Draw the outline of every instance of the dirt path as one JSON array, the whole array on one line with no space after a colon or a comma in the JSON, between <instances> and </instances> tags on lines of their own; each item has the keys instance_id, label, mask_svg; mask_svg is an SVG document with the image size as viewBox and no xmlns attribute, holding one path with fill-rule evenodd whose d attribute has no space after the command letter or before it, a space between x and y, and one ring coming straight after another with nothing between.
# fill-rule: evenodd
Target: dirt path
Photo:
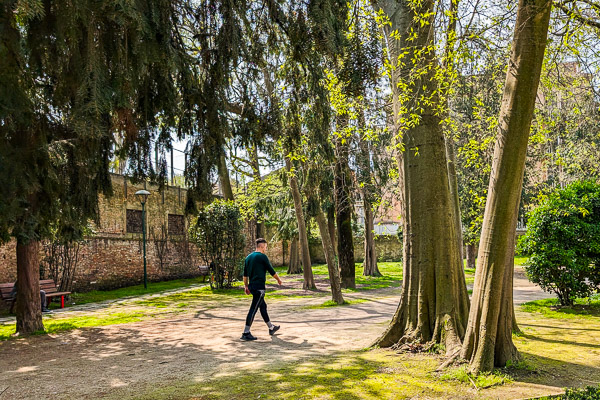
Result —
<instances>
[{"instance_id":1,"label":"dirt path","mask_svg":"<svg viewBox=\"0 0 600 400\"><path fill-rule=\"evenodd\" d=\"M134 398L137 392L159 385L166 385L182 379L201 380L237 372L242 368L254 368L269 364L298 361L303 358L366 347L382 332L397 307L399 290L375 291L348 294L346 298L362 298L370 301L348 306L320 309L306 309L307 305L321 304L325 298L282 300L269 303L269 311L275 323L282 323L281 331L271 338L260 318L255 322L253 333L260 339L255 342L243 342L239 340L249 299L237 300L220 307L213 304L170 317L127 324L77 330L60 334L30 337L0 343L0 394L0 399L90 399L117 395L121 398ZM519 276L515 276L515 302L544 297L544 293Z\"/></svg>"}]
</instances>

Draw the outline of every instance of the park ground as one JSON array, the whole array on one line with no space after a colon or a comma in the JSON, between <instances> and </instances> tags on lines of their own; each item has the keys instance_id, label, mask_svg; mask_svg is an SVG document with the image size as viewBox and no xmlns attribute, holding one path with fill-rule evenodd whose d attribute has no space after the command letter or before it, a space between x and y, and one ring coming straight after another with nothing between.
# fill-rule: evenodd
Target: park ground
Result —
<instances>
[{"instance_id":1,"label":"park ground","mask_svg":"<svg viewBox=\"0 0 600 400\"><path fill-rule=\"evenodd\" d=\"M388 324L397 306L402 269L398 263L381 264L384 278L367 278L357 275L357 290L344 291L349 304L335 307L328 303L328 286L325 266L315 267L318 291L302 291L300 276L281 274L284 281L283 289L272 285L267 296L271 317L283 327L275 336L269 336L265 325L257 317L252 332L260 339L254 343L239 340L249 302L240 287L227 291L213 291L198 280L151 284L147 295L138 287L74 296L76 304L45 317L44 322L49 333L25 338L14 337L14 317L0 317L0 399L390 399L408 398L473 399L523 399L564 392L564 388L600 384L600 298L566 309L554 307L555 301L527 280L520 265L515 270L515 308L522 333L513 337L524 361L488 375L473 377L461 365L436 373L443 358L435 354L397 353L393 350L368 348ZM466 269L468 285L472 285L473 271Z\"/></svg>"}]
</instances>

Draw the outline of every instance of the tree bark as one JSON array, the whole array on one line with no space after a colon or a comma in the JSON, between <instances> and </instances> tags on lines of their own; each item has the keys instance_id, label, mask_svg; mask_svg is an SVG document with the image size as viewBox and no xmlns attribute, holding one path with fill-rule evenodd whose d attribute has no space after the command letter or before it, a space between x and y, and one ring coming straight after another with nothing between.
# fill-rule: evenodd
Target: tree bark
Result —
<instances>
[{"instance_id":1,"label":"tree bark","mask_svg":"<svg viewBox=\"0 0 600 400\"><path fill-rule=\"evenodd\" d=\"M466 260L467 268L474 269L475 269L476 265L476 260L477 248L476 244L474 244L470 243L466 245Z\"/></svg>"},{"instance_id":2,"label":"tree bark","mask_svg":"<svg viewBox=\"0 0 600 400\"><path fill-rule=\"evenodd\" d=\"M333 244L334 251L336 256L337 256L337 236L335 222L335 208L334 206L330 206L327 211L327 216L328 228L332 244Z\"/></svg>"},{"instance_id":3,"label":"tree bark","mask_svg":"<svg viewBox=\"0 0 600 400\"><path fill-rule=\"evenodd\" d=\"M343 144L341 138L335 138L335 144L334 197L336 216L338 247L338 253L341 275L341 282L342 288L355 288L355 265L352 226L352 213L353 209L352 198L350 191L352 184L349 170L348 157L349 146L347 142ZM343 115L338 115L337 119L338 129L341 133L348 123L347 116Z\"/></svg>"},{"instance_id":4,"label":"tree bark","mask_svg":"<svg viewBox=\"0 0 600 400\"><path fill-rule=\"evenodd\" d=\"M364 249L363 276L382 276L377 265L377 259L374 236L374 218L371 201L372 193L371 158L371 152L369 142L362 137L358 137L360 153L358 158L359 170L359 177L361 185L364 213ZM365 130L365 123L364 110L361 110L358 119L360 134Z\"/></svg>"},{"instance_id":5,"label":"tree bark","mask_svg":"<svg viewBox=\"0 0 600 400\"><path fill-rule=\"evenodd\" d=\"M258 182L262 181L262 177L260 171L260 166L258 158L258 151L257 147L254 143L248 150L250 155L250 159L251 165L253 172L253 176L254 180ZM257 238L265 238L265 232L264 223L262 223L260 215L256 215L256 234Z\"/></svg>"},{"instance_id":6,"label":"tree bark","mask_svg":"<svg viewBox=\"0 0 600 400\"><path fill-rule=\"evenodd\" d=\"M445 147L447 160L449 185L452 202L452 208L453 212L454 224L456 230L457 244L462 267L464 258L463 251L463 242L462 225L460 207L460 202L458 192L458 182L456 170L456 161L454 145L451 137L445 136Z\"/></svg>"},{"instance_id":7,"label":"tree bark","mask_svg":"<svg viewBox=\"0 0 600 400\"><path fill-rule=\"evenodd\" d=\"M512 341L512 332L514 323L512 289L515 238L519 204L522 187L528 140L545 50L552 2L548 0L519 0L514 36L499 118L499 125L479 247L472 305L461 356L470 362L472 372L490 371L495 366L504 366L508 360L518 359L518 352Z\"/></svg>"},{"instance_id":8,"label":"tree bark","mask_svg":"<svg viewBox=\"0 0 600 400\"><path fill-rule=\"evenodd\" d=\"M298 244L298 238L294 237L291 242L290 247L290 260L287 272L289 274L299 274L303 272L300 262Z\"/></svg>"},{"instance_id":9,"label":"tree bark","mask_svg":"<svg viewBox=\"0 0 600 400\"><path fill-rule=\"evenodd\" d=\"M421 109L419 123L405 128L402 134L403 153L398 158L402 164L404 188L403 230L404 246L404 276L400 304L390 325L376 343L382 347L386 347L414 342L426 345L443 344L448 355L460 347L467 321L468 309L468 297L458 245L448 173L445 144L440 118L436 110L439 99L436 94L437 83L434 77L437 62L434 52L430 50L435 36L433 30L434 1L426 0L415 7L413 2L408 1L382 1L378 6L389 17L391 24L385 26L384 31L389 49L390 58L395 63L404 50L410 51L404 58L404 63L393 70L391 79L394 108L401 118L412 118L401 110ZM400 103L399 84L411 91L410 97L415 99L428 98L428 103L412 104ZM424 69L425 73L411 81L404 80L414 68ZM427 24L419 23L424 15L429 15ZM413 59L421 57L420 64L415 66ZM415 58L411 52L422 53ZM392 34L395 30L400 38Z\"/></svg>"},{"instance_id":10,"label":"tree bark","mask_svg":"<svg viewBox=\"0 0 600 400\"><path fill-rule=\"evenodd\" d=\"M321 210L318 210L315 217L316 221L318 225L321 237L328 270L332 296L333 301L338 304L344 304L344 300L341 289L340 274L336 261L335 254L331 240L326 219Z\"/></svg>"},{"instance_id":11,"label":"tree bark","mask_svg":"<svg viewBox=\"0 0 600 400\"><path fill-rule=\"evenodd\" d=\"M370 203L365 196L363 202L365 211L364 234L364 253L365 253L363 265L363 276L382 276L378 268L374 236L374 229L373 214Z\"/></svg>"},{"instance_id":12,"label":"tree bark","mask_svg":"<svg viewBox=\"0 0 600 400\"><path fill-rule=\"evenodd\" d=\"M40 298L39 271L39 241L33 241L26 242L18 239L16 251L17 253L17 287L16 310L16 332L23 334L31 334L35 332L44 330L42 318Z\"/></svg>"},{"instance_id":13,"label":"tree bark","mask_svg":"<svg viewBox=\"0 0 600 400\"><path fill-rule=\"evenodd\" d=\"M218 170L219 180L224 199L227 200L234 200L234 197L231 185L229 173L226 162L225 151L224 148L220 154L219 161Z\"/></svg>"},{"instance_id":14,"label":"tree bark","mask_svg":"<svg viewBox=\"0 0 600 400\"><path fill-rule=\"evenodd\" d=\"M310 258L310 257L307 233L302 206L302 200L296 176L292 172L291 162L288 157L285 157L286 169L287 170L292 194L298 226L300 247L302 260L303 272L304 280L303 285L303 289L316 289Z\"/></svg>"},{"instance_id":15,"label":"tree bark","mask_svg":"<svg viewBox=\"0 0 600 400\"><path fill-rule=\"evenodd\" d=\"M456 160L454 143L452 138L447 133L445 136L445 147L448 166L448 176L452 201L453 217L455 222L456 234L458 241L458 248L460 255L461 265L463 265L463 237L459 195L458 190L458 182L456 170ZM458 16L457 17L459 2L458 0L451 0L450 2L448 26L446 30L446 41L443 64L445 68L455 69L453 60L456 40L456 28ZM449 113L448 94L445 94L446 108L446 112Z\"/></svg>"}]
</instances>

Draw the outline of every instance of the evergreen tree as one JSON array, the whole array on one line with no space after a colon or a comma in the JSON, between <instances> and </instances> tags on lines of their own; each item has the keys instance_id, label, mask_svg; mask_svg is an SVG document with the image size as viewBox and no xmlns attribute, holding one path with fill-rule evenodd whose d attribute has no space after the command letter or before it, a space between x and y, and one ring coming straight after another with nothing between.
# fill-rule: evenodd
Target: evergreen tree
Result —
<instances>
[{"instance_id":1,"label":"evergreen tree","mask_svg":"<svg viewBox=\"0 0 600 400\"><path fill-rule=\"evenodd\" d=\"M0 4L0 238L5 241L14 236L17 244L17 332L25 334L43 329L39 300L39 241L50 235L50 227L57 224L61 237L79 237L89 218L98 217L98 193L111 194L109 162L112 155L115 132L124 137L123 151L129 151L143 166L148 160L148 143L158 130L163 138L176 123L181 85L190 81L186 76L185 57L180 47L175 28L174 3L159 0L122 3L83 0L73 1L9 0Z\"/></svg>"}]
</instances>

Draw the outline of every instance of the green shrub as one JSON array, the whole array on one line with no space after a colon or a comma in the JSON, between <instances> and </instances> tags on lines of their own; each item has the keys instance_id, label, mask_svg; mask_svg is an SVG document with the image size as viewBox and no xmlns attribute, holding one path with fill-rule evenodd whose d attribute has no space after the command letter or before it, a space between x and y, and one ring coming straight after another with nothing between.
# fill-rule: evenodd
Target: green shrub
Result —
<instances>
[{"instance_id":1,"label":"green shrub","mask_svg":"<svg viewBox=\"0 0 600 400\"><path fill-rule=\"evenodd\" d=\"M600 386L588 386L583 389L567 389L564 395L549 396L541 398L538 398L538 400L594 400L600 400Z\"/></svg>"},{"instance_id":2,"label":"green shrub","mask_svg":"<svg viewBox=\"0 0 600 400\"><path fill-rule=\"evenodd\" d=\"M600 286L600 185L589 181L573 182L564 189L557 190L545 198L538 207L529 214L528 230L519 243L520 250L529 255L529 265L525 267L529 279L544 289L557 295L562 305L572 305L576 297L588 297Z\"/></svg>"},{"instance_id":3,"label":"green shrub","mask_svg":"<svg viewBox=\"0 0 600 400\"><path fill-rule=\"evenodd\" d=\"M243 224L239 208L231 201L216 200L199 212L195 222L190 228L190 239L198 246L200 258L205 264L210 266L211 280L211 287L219 289L231 287L234 280L240 275L242 263L244 256L244 243Z\"/></svg>"}]
</instances>

